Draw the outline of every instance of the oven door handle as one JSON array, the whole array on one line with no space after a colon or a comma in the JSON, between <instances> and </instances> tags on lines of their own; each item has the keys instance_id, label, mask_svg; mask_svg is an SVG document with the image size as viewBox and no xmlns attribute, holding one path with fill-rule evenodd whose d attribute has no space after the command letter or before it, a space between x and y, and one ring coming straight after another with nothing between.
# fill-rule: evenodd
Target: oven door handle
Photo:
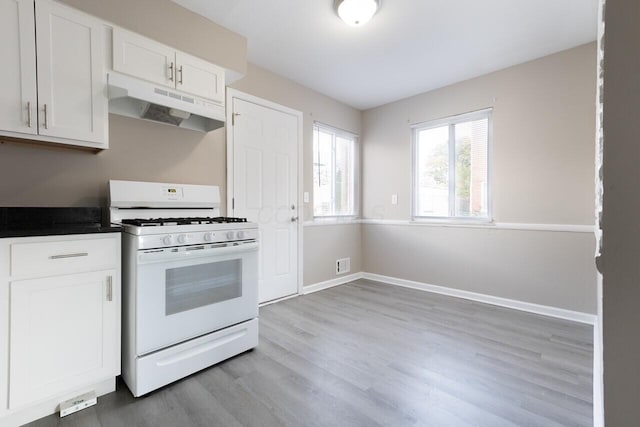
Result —
<instances>
[{"instance_id":1,"label":"oven door handle","mask_svg":"<svg viewBox=\"0 0 640 427\"><path fill-rule=\"evenodd\" d=\"M176 252L165 251L159 252L143 252L138 255L138 263L143 264L167 261L175 261L199 258L205 257L224 256L232 254L253 252L258 250L259 246L257 242L249 242L236 245L230 245L225 247L191 250L183 250Z\"/></svg>"}]
</instances>

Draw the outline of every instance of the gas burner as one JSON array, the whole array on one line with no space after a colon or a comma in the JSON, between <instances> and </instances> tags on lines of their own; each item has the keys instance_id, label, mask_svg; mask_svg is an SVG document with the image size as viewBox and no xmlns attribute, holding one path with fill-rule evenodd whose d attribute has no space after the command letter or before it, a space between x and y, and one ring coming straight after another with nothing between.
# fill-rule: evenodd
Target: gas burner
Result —
<instances>
[{"instance_id":1,"label":"gas burner","mask_svg":"<svg viewBox=\"0 0 640 427\"><path fill-rule=\"evenodd\" d=\"M243 223L247 222L247 218L224 217L223 217L214 217L216 218L211 218L214 222L221 223Z\"/></svg>"},{"instance_id":2,"label":"gas burner","mask_svg":"<svg viewBox=\"0 0 640 427\"><path fill-rule=\"evenodd\" d=\"M184 217L182 218L162 218L144 219L140 218L132 219L123 219L122 224L132 225L140 227L157 226L193 225L227 223L247 223L247 218L221 217Z\"/></svg>"}]
</instances>

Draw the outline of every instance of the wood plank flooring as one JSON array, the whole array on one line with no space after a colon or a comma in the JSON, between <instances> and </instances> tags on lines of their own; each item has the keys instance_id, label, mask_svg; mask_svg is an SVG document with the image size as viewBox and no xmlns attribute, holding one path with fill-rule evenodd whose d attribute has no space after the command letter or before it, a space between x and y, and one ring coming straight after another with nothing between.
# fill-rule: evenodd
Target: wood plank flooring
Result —
<instances>
[{"instance_id":1,"label":"wood plank flooring","mask_svg":"<svg viewBox=\"0 0 640 427\"><path fill-rule=\"evenodd\" d=\"M362 280L260 308L260 347L135 400L121 381L116 393L101 397L97 406L62 419L55 415L33 422L31 426L282 426L592 426L592 327L465 300Z\"/></svg>"}]
</instances>

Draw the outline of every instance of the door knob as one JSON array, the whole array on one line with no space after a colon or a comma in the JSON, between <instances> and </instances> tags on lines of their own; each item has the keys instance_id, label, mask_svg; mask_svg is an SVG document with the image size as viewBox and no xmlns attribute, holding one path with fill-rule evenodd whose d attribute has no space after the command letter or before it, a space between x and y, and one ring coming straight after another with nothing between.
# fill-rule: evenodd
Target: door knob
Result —
<instances>
[{"instance_id":1,"label":"door knob","mask_svg":"<svg viewBox=\"0 0 640 427\"><path fill-rule=\"evenodd\" d=\"M298 221L298 217L297 216L295 217L291 217L291 222L295 222Z\"/></svg>"}]
</instances>

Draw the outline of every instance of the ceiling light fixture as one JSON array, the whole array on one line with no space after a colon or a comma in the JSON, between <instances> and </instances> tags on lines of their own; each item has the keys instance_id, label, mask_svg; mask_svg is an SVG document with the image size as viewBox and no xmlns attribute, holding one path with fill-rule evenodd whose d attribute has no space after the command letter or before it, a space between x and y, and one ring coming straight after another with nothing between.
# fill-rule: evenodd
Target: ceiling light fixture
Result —
<instances>
[{"instance_id":1,"label":"ceiling light fixture","mask_svg":"<svg viewBox=\"0 0 640 427\"><path fill-rule=\"evenodd\" d=\"M381 0L335 0L334 7L339 17L348 25L356 27L361 26L368 22L379 9Z\"/></svg>"}]
</instances>

